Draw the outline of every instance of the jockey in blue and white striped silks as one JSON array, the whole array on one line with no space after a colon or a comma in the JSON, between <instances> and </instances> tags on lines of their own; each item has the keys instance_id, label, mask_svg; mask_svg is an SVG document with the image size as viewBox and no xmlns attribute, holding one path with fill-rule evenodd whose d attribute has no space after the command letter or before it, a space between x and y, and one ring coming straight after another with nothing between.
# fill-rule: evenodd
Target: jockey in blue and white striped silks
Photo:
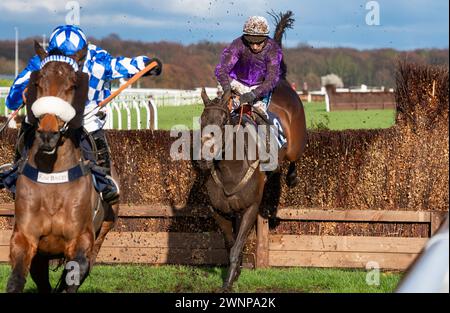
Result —
<instances>
[{"instance_id":1,"label":"jockey in blue and white striped silks","mask_svg":"<svg viewBox=\"0 0 450 313\"><path fill-rule=\"evenodd\" d=\"M81 70L89 75L89 90L85 110L88 114L84 117L83 126L94 140L98 150L103 151L97 157L93 156L91 142L84 137L80 144L85 152L85 157L106 170L107 177L96 176L96 185L104 200L111 204L117 203L119 194L119 188L110 175L111 166L109 148L103 128L106 122L105 115L98 115L98 104L110 95L110 82L115 79L130 78L142 70L152 61L157 61L158 66L145 75L160 75L162 67L161 62L155 58L151 59L145 56L140 56L132 58L111 56L108 52L92 44L88 44L85 34L79 27L71 25L64 25L56 28L50 37L49 44L47 51L51 54L55 53L58 55L51 55L41 61L37 55L33 56L26 67L15 80L6 100L6 106L12 110L16 110L23 102L22 95L29 82L31 73L39 70L48 62L55 61L69 63L77 72L78 66L69 56L73 55L87 46L87 54L85 60L80 64ZM31 127L28 123L24 122L20 132L24 132ZM19 162L22 151L16 151L15 163ZM3 186L0 180L0 188ZM105 106L102 110L106 110Z\"/></svg>"},{"instance_id":2,"label":"jockey in blue and white striped silks","mask_svg":"<svg viewBox=\"0 0 450 313\"><path fill-rule=\"evenodd\" d=\"M64 25L56 28L53 32L49 41L48 52L57 49L63 54L69 56L84 48L87 44L87 55L82 68L83 72L90 74L88 99L85 111L89 112L110 95L110 81L122 78L128 79L143 69L152 60L146 56L138 56L133 58L121 57L113 57L105 50L92 44L88 44L85 35L79 27L71 25ZM11 110L16 110L22 103L22 95L29 81L31 73L40 69L41 65L41 61L36 54L31 59L26 67L17 77L14 82L6 99L6 106ZM92 113L85 117L84 126L88 132L92 132L102 128L106 122L94 115L98 112L95 109Z\"/></svg>"}]
</instances>

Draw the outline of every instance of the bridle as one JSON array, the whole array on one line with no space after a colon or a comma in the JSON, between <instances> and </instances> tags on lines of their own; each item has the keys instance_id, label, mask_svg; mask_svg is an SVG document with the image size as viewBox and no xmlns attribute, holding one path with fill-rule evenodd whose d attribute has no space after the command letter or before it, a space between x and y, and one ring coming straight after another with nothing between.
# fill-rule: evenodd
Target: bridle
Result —
<instances>
[{"instance_id":1,"label":"bridle","mask_svg":"<svg viewBox=\"0 0 450 313\"><path fill-rule=\"evenodd\" d=\"M58 62L67 64L71 66L77 76L80 71L81 71L81 67L79 65L75 60L70 57L62 55L49 55L41 61L39 71L43 71L42 70L45 66L47 64L51 62ZM61 128L59 128L58 132L61 136L61 137L65 135L69 127L69 125L70 121L66 121ZM74 91L74 98L76 95L76 91Z\"/></svg>"}]
</instances>

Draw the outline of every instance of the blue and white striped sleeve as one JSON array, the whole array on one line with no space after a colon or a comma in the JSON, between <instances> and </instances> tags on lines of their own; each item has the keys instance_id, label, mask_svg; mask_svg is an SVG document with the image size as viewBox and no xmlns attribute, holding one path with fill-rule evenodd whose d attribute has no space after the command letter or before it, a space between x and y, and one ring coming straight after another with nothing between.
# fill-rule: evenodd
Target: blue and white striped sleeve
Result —
<instances>
[{"instance_id":1,"label":"blue and white striped sleeve","mask_svg":"<svg viewBox=\"0 0 450 313\"><path fill-rule=\"evenodd\" d=\"M31 58L26 68L18 75L14 81L13 85L11 87L5 103L9 110L15 110L20 107L23 101L22 95L29 82L30 76L32 72L40 69L40 65L41 59L36 55Z\"/></svg>"},{"instance_id":2,"label":"blue and white striped sleeve","mask_svg":"<svg viewBox=\"0 0 450 313\"><path fill-rule=\"evenodd\" d=\"M111 80L123 78L127 79L130 78L140 71L144 69L146 65L150 60L150 58L143 56L140 56L132 58L122 57L110 58L110 69L112 70L106 72L109 74L106 80Z\"/></svg>"}]
</instances>

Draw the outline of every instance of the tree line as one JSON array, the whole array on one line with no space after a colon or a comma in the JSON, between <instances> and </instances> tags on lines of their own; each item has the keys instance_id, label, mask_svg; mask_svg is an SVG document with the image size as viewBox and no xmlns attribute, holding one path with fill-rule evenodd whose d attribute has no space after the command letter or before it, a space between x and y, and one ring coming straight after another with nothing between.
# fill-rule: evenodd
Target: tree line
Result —
<instances>
[{"instance_id":1,"label":"tree line","mask_svg":"<svg viewBox=\"0 0 450 313\"><path fill-rule=\"evenodd\" d=\"M284 55L288 70L288 80L296 85L297 89L303 89L305 82L309 90L315 90L321 87L320 77L332 73L341 77L346 87L357 86L364 84L371 86L384 86L390 88L395 86L395 67L398 60L407 60L413 62L448 66L449 62L448 49L421 49L410 51L400 51L392 49L360 50L349 48L316 48L302 44L293 48L284 48ZM117 35L112 34L102 39L89 38L89 41L103 48L113 55L134 56L141 55L154 56L160 58L164 65L163 75L156 78L146 78L141 81L141 87L154 88L167 88L190 89L202 86L208 86L213 87L217 85L214 75L214 69L226 44L203 41L195 44L185 45L173 42L148 42L121 40ZM14 41L0 41L0 74L14 74ZM33 37L20 41L20 70L24 68L28 60L34 53Z\"/></svg>"}]
</instances>

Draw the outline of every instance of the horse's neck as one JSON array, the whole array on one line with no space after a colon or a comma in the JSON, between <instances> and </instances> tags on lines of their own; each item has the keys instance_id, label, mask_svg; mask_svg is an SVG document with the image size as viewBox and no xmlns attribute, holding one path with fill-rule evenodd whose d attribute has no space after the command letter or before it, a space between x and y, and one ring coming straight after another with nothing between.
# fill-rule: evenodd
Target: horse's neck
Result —
<instances>
[{"instance_id":1,"label":"horse's neck","mask_svg":"<svg viewBox=\"0 0 450 313\"><path fill-rule=\"evenodd\" d=\"M52 155L45 154L38 151L38 145L35 141L30 151L28 161L31 165L44 172L58 172L65 171L73 167L79 163L81 158L81 153L80 148L76 148L73 142L70 138L64 138L64 142L57 146L56 152Z\"/></svg>"}]
</instances>

